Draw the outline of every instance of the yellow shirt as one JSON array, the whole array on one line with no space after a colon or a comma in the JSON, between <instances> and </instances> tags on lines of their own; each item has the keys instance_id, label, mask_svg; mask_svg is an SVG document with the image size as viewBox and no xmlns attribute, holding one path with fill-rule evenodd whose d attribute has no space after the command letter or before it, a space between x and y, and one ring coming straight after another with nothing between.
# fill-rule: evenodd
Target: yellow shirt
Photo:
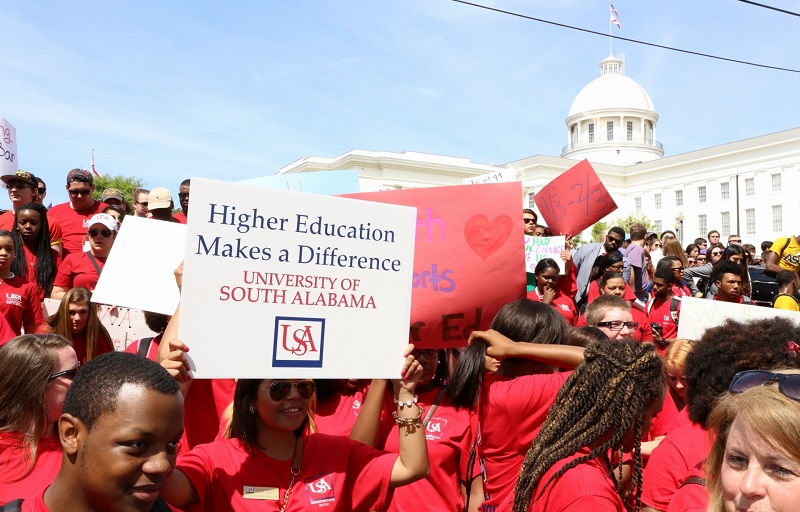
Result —
<instances>
[{"instance_id":1,"label":"yellow shirt","mask_svg":"<svg viewBox=\"0 0 800 512\"><path fill-rule=\"evenodd\" d=\"M798 302L790 296L784 295L778 297L775 302L773 307L777 309L787 310L794 311L800 311L800 307L798 307Z\"/></svg>"},{"instance_id":2,"label":"yellow shirt","mask_svg":"<svg viewBox=\"0 0 800 512\"><path fill-rule=\"evenodd\" d=\"M798 273L800 270L800 244L797 243L795 237L791 237L788 246L786 245L787 237L780 237L774 241L772 246L769 249L779 255L778 265L783 269Z\"/></svg>"}]
</instances>

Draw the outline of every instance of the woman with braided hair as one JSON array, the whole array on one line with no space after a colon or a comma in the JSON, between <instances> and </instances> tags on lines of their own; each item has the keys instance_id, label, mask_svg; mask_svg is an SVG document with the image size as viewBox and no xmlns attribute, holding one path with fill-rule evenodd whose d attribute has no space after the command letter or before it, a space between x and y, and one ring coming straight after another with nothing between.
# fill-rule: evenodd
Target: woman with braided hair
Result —
<instances>
[{"instance_id":1,"label":"woman with braided hair","mask_svg":"<svg viewBox=\"0 0 800 512\"><path fill-rule=\"evenodd\" d=\"M641 441L643 434L649 430L652 417L661 407L665 394L665 381L661 359L653 346L628 339L609 343L591 343L585 352L585 362L574 371L559 391L556 400L523 462L514 493L499 509L522 512L591 510L597 512L626 510L624 504L630 496L615 475L615 468L621 474L622 452L633 452L632 487L636 489L633 511L640 510L641 477L642 473Z\"/></svg>"},{"instance_id":2,"label":"woman with braided hair","mask_svg":"<svg viewBox=\"0 0 800 512\"><path fill-rule=\"evenodd\" d=\"M12 272L19 277L23 278L37 286L40 302L50 295L60 259L60 253L51 246L47 210L43 205L36 203L25 203L17 210L15 216L15 222L11 231L14 242L17 249L11 267Z\"/></svg>"}]
</instances>

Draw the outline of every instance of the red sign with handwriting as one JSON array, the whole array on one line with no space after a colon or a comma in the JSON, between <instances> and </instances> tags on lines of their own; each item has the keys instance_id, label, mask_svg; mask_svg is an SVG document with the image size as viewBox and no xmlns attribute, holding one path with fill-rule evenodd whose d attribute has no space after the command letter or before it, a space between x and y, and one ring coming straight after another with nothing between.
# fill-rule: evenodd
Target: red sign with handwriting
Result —
<instances>
[{"instance_id":1,"label":"red sign with handwriting","mask_svg":"<svg viewBox=\"0 0 800 512\"><path fill-rule=\"evenodd\" d=\"M410 339L418 348L464 347L472 330L486 330L499 309L507 303L525 296L526 278L524 268L524 238L520 199L522 195L520 182L483 184L350 194L343 196L379 202L417 207L417 221L413 279Z\"/></svg>"},{"instance_id":2,"label":"red sign with handwriting","mask_svg":"<svg viewBox=\"0 0 800 512\"><path fill-rule=\"evenodd\" d=\"M587 160L583 160L553 180L534 196L534 200L550 230L556 235L577 234L617 209L618 207L597 175Z\"/></svg>"}]
</instances>

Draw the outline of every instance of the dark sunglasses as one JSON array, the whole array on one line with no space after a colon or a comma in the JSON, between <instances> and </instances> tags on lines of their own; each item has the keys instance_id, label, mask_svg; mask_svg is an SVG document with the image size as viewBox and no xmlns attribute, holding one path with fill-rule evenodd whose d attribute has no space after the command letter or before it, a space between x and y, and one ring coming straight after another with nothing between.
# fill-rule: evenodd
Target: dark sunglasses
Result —
<instances>
[{"instance_id":1,"label":"dark sunglasses","mask_svg":"<svg viewBox=\"0 0 800 512\"><path fill-rule=\"evenodd\" d=\"M143 202L133 201L137 204L139 204L145 208L148 208L148 201Z\"/></svg>"},{"instance_id":2,"label":"dark sunglasses","mask_svg":"<svg viewBox=\"0 0 800 512\"><path fill-rule=\"evenodd\" d=\"M46 193L46 188L38 188L37 187L38 193L42 194Z\"/></svg>"},{"instance_id":3,"label":"dark sunglasses","mask_svg":"<svg viewBox=\"0 0 800 512\"><path fill-rule=\"evenodd\" d=\"M87 196L91 194L93 192L90 190L68 190L69 194L76 197L81 196Z\"/></svg>"},{"instance_id":4,"label":"dark sunglasses","mask_svg":"<svg viewBox=\"0 0 800 512\"><path fill-rule=\"evenodd\" d=\"M178 194L179 198L187 198L189 197L189 193L180 193Z\"/></svg>"},{"instance_id":5,"label":"dark sunglasses","mask_svg":"<svg viewBox=\"0 0 800 512\"><path fill-rule=\"evenodd\" d=\"M70 379L70 380L74 379L78 372L80 368L80 362L76 366L70 369L58 372L51 374L48 378L48 382L56 379L60 377L66 377Z\"/></svg>"},{"instance_id":6,"label":"dark sunglasses","mask_svg":"<svg viewBox=\"0 0 800 512\"><path fill-rule=\"evenodd\" d=\"M595 326L602 327L606 327L613 331L621 331L625 326L629 329L634 329L638 328L638 322L633 321L629 322L617 321L605 321L603 322L598 322Z\"/></svg>"},{"instance_id":7,"label":"dark sunglasses","mask_svg":"<svg viewBox=\"0 0 800 512\"><path fill-rule=\"evenodd\" d=\"M800 374L783 374L760 370L746 370L738 373L734 376L728 389L732 393L741 393L748 389L759 386L762 386L777 382L779 391L786 396L796 401L800 401Z\"/></svg>"},{"instance_id":8,"label":"dark sunglasses","mask_svg":"<svg viewBox=\"0 0 800 512\"><path fill-rule=\"evenodd\" d=\"M90 237L95 237L101 234L104 238L108 238L112 236L112 234L111 230L105 229L100 230L94 229L89 229L88 233Z\"/></svg>"},{"instance_id":9,"label":"dark sunglasses","mask_svg":"<svg viewBox=\"0 0 800 512\"><path fill-rule=\"evenodd\" d=\"M297 389L299 395L304 399L310 399L313 395L315 391L315 384L313 381L305 380L295 383L284 381L275 381L270 384L268 389L258 388L262 390L268 390L270 398L274 401L280 401L287 397L293 386Z\"/></svg>"},{"instance_id":10,"label":"dark sunglasses","mask_svg":"<svg viewBox=\"0 0 800 512\"><path fill-rule=\"evenodd\" d=\"M722 252L712 252L711 255L714 256L718 256L722 255Z\"/></svg>"}]
</instances>

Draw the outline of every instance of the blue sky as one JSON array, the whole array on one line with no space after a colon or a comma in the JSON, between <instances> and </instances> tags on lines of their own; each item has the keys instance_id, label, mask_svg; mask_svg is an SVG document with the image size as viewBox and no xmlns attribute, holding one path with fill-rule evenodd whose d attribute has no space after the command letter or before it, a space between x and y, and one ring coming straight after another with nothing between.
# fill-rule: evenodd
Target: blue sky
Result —
<instances>
[{"instance_id":1,"label":"blue sky","mask_svg":"<svg viewBox=\"0 0 800 512\"><path fill-rule=\"evenodd\" d=\"M92 146L99 172L143 177L149 187L166 186L174 190L182 179L193 176L235 180L272 174L282 167L306 155L333 157L353 149L425 152L470 158L474 162L500 164L537 154L558 155L566 140L565 118L576 93L598 75L598 62L608 55L608 39L533 22L444 0L311 0L248 2L122 2L6 0L0 13L0 115L16 126L20 166L46 179L52 201L66 201L62 183L69 168L89 166ZM670 155L800 126L800 75L732 64L616 41L613 53L625 53L627 74L647 89L660 116L657 135ZM798 18L730 0L652 2L617 0L622 36L800 70ZM608 32L608 3L601 0L489 0L477 3L604 32ZM770 0L773 5L798 12L800 1Z\"/></svg>"}]
</instances>

